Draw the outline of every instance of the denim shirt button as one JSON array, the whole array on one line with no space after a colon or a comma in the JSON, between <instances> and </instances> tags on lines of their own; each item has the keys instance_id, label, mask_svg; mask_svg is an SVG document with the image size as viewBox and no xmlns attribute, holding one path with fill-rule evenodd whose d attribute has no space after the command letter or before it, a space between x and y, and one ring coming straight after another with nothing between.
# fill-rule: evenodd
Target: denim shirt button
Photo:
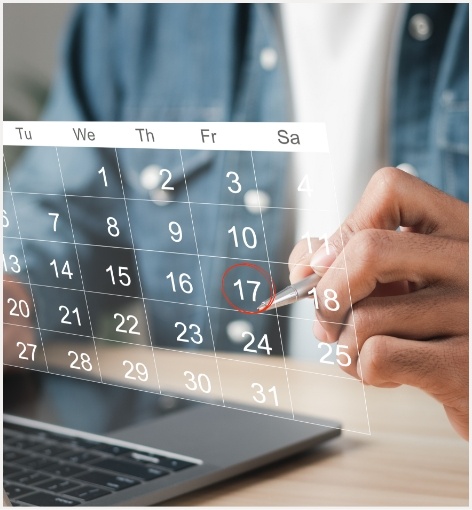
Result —
<instances>
[{"instance_id":1,"label":"denim shirt button","mask_svg":"<svg viewBox=\"0 0 472 510\"><path fill-rule=\"evenodd\" d=\"M163 177L160 173L162 168L158 165L152 164L145 167L141 172L139 177L141 186L147 190L148 190L150 198L155 202L153 203L160 206L164 206L168 204L170 199L170 194L166 191L158 187L161 182Z\"/></svg>"},{"instance_id":2,"label":"denim shirt button","mask_svg":"<svg viewBox=\"0 0 472 510\"><path fill-rule=\"evenodd\" d=\"M269 194L261 190L251 189L246 192L244 196L244 203L248 212L252 214L259 214L264 212L270 206L271 200Z\"/></svg>"},{"instance_id":3,"label":"denim shirt button","mask_svg":"<svg viewBox=\"0 0 472 510\"><path fill-rule=\"evenodd\" d=\"M161 206L165 206L169 204L171 199L171 195L166 191L159 188L157 188L153 190L148 191L151 199L155 205Z\"/></svg>"},{"instance_id":4,"label":"denim shirt button","mask_svg":"<svg viewBox=\"0 0 472 510\"><path fill-rule=\"evenodd\" d=\"M260 64L263 69L267 71L271 71L276 67L278 59L278 55L275 49L270 47L265 47L267 48L263 48L260 54Z\"/></svg>"},{"instance_id":5,"label":"denim shirt button","mask_svg":"<svg viewBox=\"0 0 472 510\"><path fill-rule=\"evenodd\" d=\"M154 190L158 185L161 179L160 170L162 169L158 165L152 164L147 166L141 171L140 176L140 182L143 187L148 190Z\"/></svg>"},{"instance_id":6,"label":"denim shirt button","mask_svg":"<svg viewBox=\"0 0 472 510\"><path fill-rule=\"evenodd\" d=\"M418 177L418 173L415 167L412 165L408 163L402 163L398 165L397 164L397 168L413 176Z\"/></svg>"},{"instance_id":7,"label":"denim shirt button","mask_svg":"<svg viewBox=\"0 0 472 510\"><path fill-rule=\"evenodd\" d=\"M248 321L244 320L236 320L228 323L226 329L227 335L231 342L238 344L243 342L247 340L247 336L242 334L247 332L251 333L253 332L253 328L252 324Z\"/></svg>"},{"instance_id":8,"label":"denim shirt button","mask_svg":"<svg viewBox=\"0 0 472 510\"><path fill-rule=\"evenodd\" d=\"M416 40L420 41L424 41L430 38L432 34L433 28L432 22L428 15L422 14L416 14L410 19L408 27L409 32L412 37Z\"/></svg>"}]
</instances>

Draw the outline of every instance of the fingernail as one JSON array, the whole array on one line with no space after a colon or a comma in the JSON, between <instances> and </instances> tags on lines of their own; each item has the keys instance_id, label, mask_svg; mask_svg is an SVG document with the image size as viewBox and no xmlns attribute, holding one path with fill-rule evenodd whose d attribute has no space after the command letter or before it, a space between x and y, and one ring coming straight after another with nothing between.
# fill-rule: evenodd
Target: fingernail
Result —
<instances>
[{"instance_id":1,"label":"fingernail","mask_svg":"<svg viewBox=\"0 0 472 510\"><path fill-rule=\"evenodd\" d=\"M332 264L336 258L335 250L331 247L329 247L329 253L327 253L325 246L321 246L315 253L312 257L310 261L310 265L315 272L320 275L324 274L327 270Z\"/></svg>"},{"instance_id":2,"label":"fingernail","mask_svg":"<svg viewBox=\"0 0 472 510\"><path fill-rule=\"evenodd\" d=\"M322 341L326 341L327 339L327 334L326 332L318 321L314 321L313 324L312 330L314 335L318 340Z\"/></svg>"}]
</instances>

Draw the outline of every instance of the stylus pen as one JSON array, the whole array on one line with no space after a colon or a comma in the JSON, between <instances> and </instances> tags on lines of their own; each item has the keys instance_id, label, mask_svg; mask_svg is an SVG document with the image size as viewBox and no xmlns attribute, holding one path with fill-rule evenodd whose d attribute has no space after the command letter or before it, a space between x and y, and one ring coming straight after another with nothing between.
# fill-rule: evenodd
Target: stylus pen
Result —
<instances>
[{"instance_id":1,"label":"stylus pen","mask_svg":"<svg viewBox=\"0 0 472 510\"><path fill-rule=\"evenodd\" d=\"M277 307L277 308L291 304L301 299L309 297L309 292L320 282L321 277L316 274L313 274L300 281L283 289L275 295L273 300L269 307L265 311L271 310ZM257 309L259 311L264 309L270 303L271 297L260 304Z\"/></svg>"}]
</instances>

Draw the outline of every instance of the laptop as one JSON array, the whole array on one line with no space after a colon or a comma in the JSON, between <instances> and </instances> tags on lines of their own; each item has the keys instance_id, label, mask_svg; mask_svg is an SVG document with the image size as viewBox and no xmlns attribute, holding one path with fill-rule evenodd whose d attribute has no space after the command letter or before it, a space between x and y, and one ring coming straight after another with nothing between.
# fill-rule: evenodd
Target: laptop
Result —
<instances>
[{"instance_id":1,"label":"laptop","mask_svg":"<svg viewBox=\"0 0 472 510\"><path fill-rule=\"evenodd\" d=\"M266 465L320 444L340 434L340 423L320 419L317 425L206 404L189 403L163 415L144 420L129 420L128 425L102 435L12 414L4 414L4 448L3 452L4 472L4 505L6 492L13 506L138 506L153 505Z\"/></svg>"}]
</instances>

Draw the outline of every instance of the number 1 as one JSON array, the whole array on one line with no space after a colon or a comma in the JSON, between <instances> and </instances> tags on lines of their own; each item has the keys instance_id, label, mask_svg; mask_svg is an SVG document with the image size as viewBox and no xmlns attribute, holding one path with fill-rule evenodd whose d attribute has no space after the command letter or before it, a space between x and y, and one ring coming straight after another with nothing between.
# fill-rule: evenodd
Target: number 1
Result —
<instances>
[{"instance_id":1,"label":"number 1","mask_svg":"<svg viewBox=\"0 0 472 510\"><path fill-rule=\"evenodd\" d=\"M98 172L98 174L102 174L104 182L105 187L107 187L108 186L107 181L105 169L103 166Z\"/></svg>"}]
</instances>

